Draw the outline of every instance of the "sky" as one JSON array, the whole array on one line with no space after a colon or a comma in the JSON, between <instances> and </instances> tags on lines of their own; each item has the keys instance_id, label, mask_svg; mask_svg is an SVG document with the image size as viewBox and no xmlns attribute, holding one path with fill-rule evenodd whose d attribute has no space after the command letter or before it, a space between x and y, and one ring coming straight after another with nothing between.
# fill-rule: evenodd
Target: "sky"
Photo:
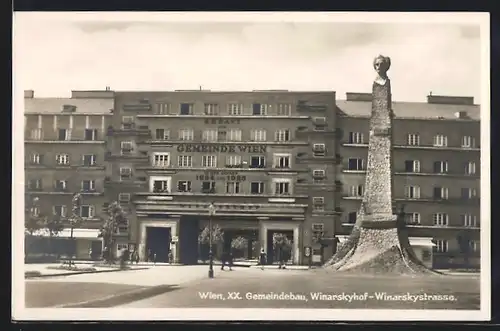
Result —
<instances>
[{"instance_id":1,"label":"sky","mask_svg":"<svg viewBox=\"0 0 500 331\"><path fill-rule=\"evenodd\" d=\"M35 16L16 16L14 28L14 60L16 84L21 84L25 90L32 89L38 97L68 97L71 90L100 90L108 86L113 90L152 90L157 91L183 89L233 90L280 89L306 91L337 91L337 99L345 99L345 92L371 92L371 85L375 75L372 65L373 58L379 54L390 56L392 64L388 74L391 79L393 100L406 101L424 101L431 90L434 95L474 96L475 101L480 101L481 79L480 75L481 55L480 27L474 24L420 23L378 23L348 22L296 22L290 21L200 22L138 21L130 20L110 21L102 19L86 20L58 19L37 20Z\"/></svg>"}]
</instances>

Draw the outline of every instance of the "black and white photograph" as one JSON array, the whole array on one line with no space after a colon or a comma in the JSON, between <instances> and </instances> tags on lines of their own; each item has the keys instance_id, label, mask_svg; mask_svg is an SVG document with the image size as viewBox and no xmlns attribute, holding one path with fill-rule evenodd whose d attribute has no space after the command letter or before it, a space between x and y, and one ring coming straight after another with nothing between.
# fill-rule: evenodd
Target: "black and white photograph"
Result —
<instances>
[{"instance_id":1,"label":"black and white photograph","mask_svg":"<svg viewBox=\"0 0 500 331\"><path fill-rule=\"evenodd\" d=\"M488 320L490 316L490 188L489 17L488 13L232 12L15 12L13 22L13 52L12 319L17 320L282 320L313 321Z\"/></svg>"}]
</instances>

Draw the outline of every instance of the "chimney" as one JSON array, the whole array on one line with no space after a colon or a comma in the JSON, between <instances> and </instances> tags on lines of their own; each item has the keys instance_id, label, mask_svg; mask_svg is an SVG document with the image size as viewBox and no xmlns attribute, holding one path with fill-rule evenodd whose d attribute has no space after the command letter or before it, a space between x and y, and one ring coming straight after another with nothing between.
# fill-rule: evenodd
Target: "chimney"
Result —
<instances>
[{"instance_id":1,"label":"chimney","mask_svg":"<svg viewBox=\"0 0 500 331\"><path fill-rule=\"evenodd\" d=\"M366 93L350 92L346 92L346 100L349 101L362 101L371 102L372 100L372 94L370 93Z\"/></svg>"},{"instance_id":2,"label":"chimney","mask_svg":"<svg viewBox=\"0 0 500 331\"><path fill-rule=\"evenodd\" d=\"M105 89L105 91L110 91L110 86L106 86Z\"/></svg>"},{"instance_id":3,"label":"chimney","mask_svg":"<svg viewBox=\"0 0 500 331\"><path fill-rule=\"evenodd\" d=\"M460 111L455 113L455 117L458 119L467 119L468 117L468 115L466 111Z\"/></svg>"},{"instance_id":4,"label":"chimney","mask_svg":"<svg viewBox=\"0 0 500 331\"><path fill-rule=\"evenodd\" d=\"M25 90L24 93L24 98L28 98L30 99L34 98L34 90Z\"/></svg>"},{"instance_id":5,"label":"chimney","mask_svg":"<svg viewBox=\"0 0 500 331\"><path fill-rule=\"evenodd\" d=\"M429 94L427 97L427 103L432 104L438 104L459 105L474 105L474 98L472 97L449 96L436 95Z\"/></svg>"}]
</instances>

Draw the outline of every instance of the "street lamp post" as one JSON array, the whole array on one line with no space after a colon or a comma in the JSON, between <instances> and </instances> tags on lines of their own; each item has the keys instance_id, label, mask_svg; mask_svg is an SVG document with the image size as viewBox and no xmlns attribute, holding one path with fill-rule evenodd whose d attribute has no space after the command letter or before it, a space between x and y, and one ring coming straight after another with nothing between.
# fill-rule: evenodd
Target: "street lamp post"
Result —
<instances>
[{"instance_id":1,"label":"street lamp post","mask_svg":"<svg viewBox=\"0 0 500 331\"><path fill-rule=\"evenodd\" d=\"M79 219L79 210L81 205L82 199L82 198L81 194L77 193L73 195L72 202L72 216L69 220L70 224L70 238L72 245L72 251L70 255L69 264L70 267L73 263L73 257L75 254L76 248L73 244L74 236L73 238L74 232L74 228Z\"/></svg>"},{"instance_id":2,"label":"street lamp post","mask_svg":"<svg viewBox=\"0 0 500 331\"><path fill-rule=\"evenodd\" d=\"M208 274L209 278L214 278L213 261L212 240L213 233L212 224L212 219L215 214L215 207L213 203L212 202L209 206L209 270Z\"/></svg>"}]
</instances>

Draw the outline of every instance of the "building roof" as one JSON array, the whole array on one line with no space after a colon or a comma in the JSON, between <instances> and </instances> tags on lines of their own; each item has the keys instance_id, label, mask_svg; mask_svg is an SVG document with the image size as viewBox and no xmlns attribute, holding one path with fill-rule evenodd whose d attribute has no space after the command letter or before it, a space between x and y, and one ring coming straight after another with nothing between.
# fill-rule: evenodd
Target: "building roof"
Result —
<instances>
[{"instance_id":1,"label":"building roof","mask_svg":"<svg viewBox=\"0 0 500 331\"><path fill-rule=\"evenodd\" d=\"M63 112L63 106L67 105L76 106L76 110L70 114L77 114L81 113L88 114L110 114L112 109L114 108L114 100L109 98L90 98L86 99L74 98L24 98L25 106L25 113L57 114L67 114L67 112Z\"/></svg>"},{"instance_id":2,"label":"building roof","mask_svg":"<svg viewBox=\"0 0 500 331\"><path fill-rule=\"evenodd\" d=\"M393 111L396 118L421 119L436 119L463 120L456 117L456 112L466 112L468 117L465 120L480 120L480 105L466 105L444 104L440 104L421 102L401 102L393 101L392 104ZM367 101L358 101L336 100L337 108L341 111L341 115L356 117L369 117L371 114L372 103Z\"/></svg>"}]
</instances>

